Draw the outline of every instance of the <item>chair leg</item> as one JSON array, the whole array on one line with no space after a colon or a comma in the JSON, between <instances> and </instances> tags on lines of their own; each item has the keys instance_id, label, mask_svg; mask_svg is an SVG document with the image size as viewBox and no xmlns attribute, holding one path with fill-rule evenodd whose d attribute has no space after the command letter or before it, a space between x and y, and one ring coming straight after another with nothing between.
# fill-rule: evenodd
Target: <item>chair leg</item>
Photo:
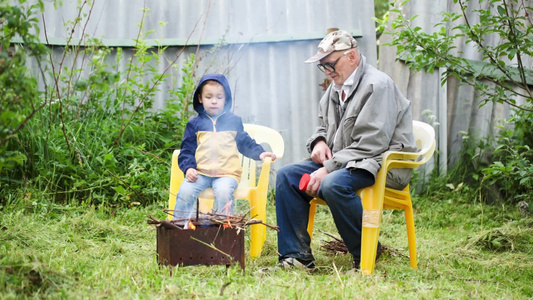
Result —
<instances>
[{"instance_id":1,"label":"chair leg","mask_svg":"<svg viewBox=\"0 0 533 300\"><path fill-rule=\"evenodd\" d=\"M363 227L362 233L361 256L361 268L362 272L366 275L372 275L375 268L376 253L377 251L379 233L380 229L379 227L375 228L369 227Z\"/></svg>"},{"instance_id":2,"label":"chair leg","mask_svg":"<svg viewBox=\"0 0 533 300\"><path fill-rule=\"evenodd\" d=\"M260 256L261 254L262 248L263 248L266 236L266 228L264 225L258 224L253 224L255 225L250 225L250 255L252 258L256 258Z\"/></svg>"},{"instance_id":3,"label":"chair leg","mask_svg":"<svg viewBox=\"0 0 533 300\"><path fill-rule=\"evenodd\" d=\"M317 207L317 203L312 200L310 203L309 215L308 224L307 230L311 240L312 240L314 225L314 221Z\"/></svg>"},{"instance_id":4,"label":"chair leg","mask_svg":"<svg viewBox=\"0 0 533 300\"><path fill-rule=\"evenodd\" d=\"M381 218L383 203L384 191L376 187L377 183L374 186L368 187L358 191L358 193L361 198L363 209L363 213L361 245L361 269L364 275L372 275L374 271L380 228Z\"/></svg>"},{"instance_id":5,"label":"chair leg","mask_svg":"<svg viewBox=\"0 0 533 300\"><path fill-rule=\"evenodd\" d=\"M250 255L252 258L256 258L260 256L264 243L266 239L266 226L259 224L250 225ZM250 205L252 208L250 211L250 215L256 219L260 220L266 223L266 193L260 194L258 192L258 195L252 196L250 200Z\"/></svg>"},{"instance_id":6,"label":"chair leg","mask_svg":"<svg viewBox=\"0 0 533 300\"><path fill-rule=\"evenodd\" d=\"M413 209L412 208L411 200L409 197L409 204L407 208L405 210L405 215L407 231L409 251L410 261L410 266L415 269L417 269L417 260L416 243L416 239L414 221Z\"/></svg>"}]
</instances>

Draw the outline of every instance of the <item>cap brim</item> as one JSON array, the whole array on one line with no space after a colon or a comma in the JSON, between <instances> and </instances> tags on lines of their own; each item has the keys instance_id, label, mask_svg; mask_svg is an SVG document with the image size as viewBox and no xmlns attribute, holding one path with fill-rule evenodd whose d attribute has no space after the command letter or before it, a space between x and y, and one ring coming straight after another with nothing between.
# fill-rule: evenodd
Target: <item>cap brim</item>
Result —
<instances>
[{"instance_id":1,"label":"cap brim","mask_svg":"<svg viewBox=\"0 0 533 300\"><path fill-rule=\"evenodd\" d=\"M333 52L328 52L322 53L324 52L318 52L313 56L306 60L305 63L311 63L319 61L327 56Z\"/></svg>"}]
</instances>

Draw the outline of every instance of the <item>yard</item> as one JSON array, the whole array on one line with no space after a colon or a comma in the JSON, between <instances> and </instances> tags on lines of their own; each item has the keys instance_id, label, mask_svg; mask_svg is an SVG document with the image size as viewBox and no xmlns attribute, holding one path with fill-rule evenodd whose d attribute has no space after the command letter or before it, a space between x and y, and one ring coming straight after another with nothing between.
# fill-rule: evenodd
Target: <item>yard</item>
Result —
<instances>
[{"instance_id":1,"label":"yard","mask_svg":"<svg viewBox=\"0 0 533 300\"><path fill-rule=\"evenodd\" d=\"M455 12L442 11L442 22L427 18L428 24L452 25L429 34L414 25L416 10L450 5L445 2L430 7L413 0L413 11L405 15L396 6L383 16L382 24L398 30L380 42L380 62L413 99L413 119L429 122L439 132L438 147L433 161L434 170L424 186L415 175L411 186L426 190L413 192L419 269L410 268L404 217L399 211L384 211L380 239L385 250L372 277L351 271L351 256L332 253L322 247L338 235L327 207L318 206L312 247L318 267L313 271L277 269L277 238L275 230L269 228L261 258L250 258L249 233L245 237L245 273L237 266L192 266L172 268L158 265L156 254L156 227L147 223L149 216L162 220L167 203L171 152L179 147L188 119L194 115L191 98L201 73L226 70L238 102L234 111L247 122L271 127L284 136L285 152L280 164L298 161L308 154L303 144L319 123L313 108L323 93L318 82L327 83L319 69L301 64L312 53L326 26L327 18L312 18L316 31L300 25L311 19L305 14L288 15L300 1L263 1L265 17L247 23L247 10L257 10L258 4L245 2L250 8L223 1L221 13L209 15L200 9L183 9L180 1L160 2L151 16L143 1L119 2L136 13L136 18L110 1L80 1L58 10L56 6L64 1L0 1L0 299L414 299L533 299L533 155L532 38L531 6L518 1L471 1L490 6L492 10L467 6L460 0ZM363 12L372 9L366 1L327 1L306 10L312 16L327 12L334 15L353 14L345 5ZM207 26L205 41L197 37L188 43L179 38L202 31L181 26L182 16L193 16L187 23ZM358 38L360 47L376 55L375 27L371 26ZM269 197L267 223L276 226L274 197ZM274 24L288 25L275 30L258 21L279 19L278 15L288 17ZM225 25L210 16L218 16L236 26L226 40ZM464 57L454 56L456 45L475 47ZM359 18L339 18L349 23L339 27L359 29ZM123 26L104 26L98 22L108 16ZM109 30L129 31L119 40ZM481 43L487 34L498 46ZM209 7L212 1L191 1L196 5ZM195 10L202 16L198 21L190 11ZM100 40L97 29L109 34ZM448 108L432 103L455 103ZM240 212L249 210L246 204L240 204ZM117 20L124 15L131 25ZM156 35L152 26L163 26ZM258 28L240 25L252 23ZM530 209L518 209L521 203Z\"/></svg>"},{"instance_id":2,"label":"yard","mask_svg":"<svg viewBox=\"0 0 533 300\"><path fill-rule=\"evenodd\" d=\"M313 248L318 267L314 272L276 269L276 235L274 230L267 229L267 240L261 258L253 260L246 254L246 270L244 275L238 265L230 268L223 266L194 266L175 268L171 275L168 267L159 266L156 260L156 229L147 223L147 215L163 218L164 201L156 205L115 210L110 206L100 208L33 202L30 194L3 207L0 236L0 299L32 298L129 299L322 299L396 298L403 299L423 298L428 299L439 298L528 299L533 296L533 218L522 218L516 207L472 203L461 193L449 192L415 200L415 216L419 262L418 271L409 267L406 237L402 213L395 211L384 211L380 241L386 248L372 276L346 273L351 266L351 257L347 255L335 255L321 248L330 238L324 232L338 236L327 207L318 207ZM268 223L275 224L274 204L269 205Z\"/></svg>"}]
</instances>

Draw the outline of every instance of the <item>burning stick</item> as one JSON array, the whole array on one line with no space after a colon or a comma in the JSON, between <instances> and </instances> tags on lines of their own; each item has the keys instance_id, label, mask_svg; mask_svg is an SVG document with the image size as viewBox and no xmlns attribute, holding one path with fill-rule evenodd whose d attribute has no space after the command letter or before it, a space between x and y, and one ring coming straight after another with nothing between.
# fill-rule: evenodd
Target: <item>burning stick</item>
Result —
<instances>
[{"instance_id":1,"label":"burning stick","mask_svg":"<svg viewBox=\"0 0 533 300\"><path fill-rule=\"evenodd\" d=\"M229 220L227 220L227 223L223 224L223 227L226 228L233 228Z\"/></svg>"},{"instance_id":2,"label":"burning stick","mask_svg":"<svg viewBox=\"0 0 533 300\"><path fill-rule=\"evenodd\" d=\"M150 220L149 219L148 224L158 225L163 226L169 228L173 228L186 229L199 226L199 225L203 226L216 225L222 225L226 228L230 228L235 227L242 228L248 225L261 224L268 227L279 231L279 227L265 223L261 220L255 219L246 219L241 216L236 216L219 214L205 213L200 213L205 217L198 220L193 220L189 218L181 219L175 219L171 221L163 220L164 221L159 221L149 216Z\"/></svg>"},{"instance_id":3,"label":"burning stick","mask_svg":"<svg viewBox=\"0 0 533 300\"><path fill-rule=\"evenodd\" d=\"M189 221L188 225L188 229L195 230L196 230L196 226L194 225L192 221Z\"/></svg>"},{"instance_id":4,"label":"burning stick","mask_svg":"<svg viewBox=\"0 0 533 300\"><path fill-rule=\"evenodd\" d=\"M261 220L253 219L249 219L244 225L262 224L263 225L268 227L274 229L279 232L279 226L276 226L265 223Z\"/></svg>"},{"instance_id":5,"label":"burning stick","mask_svg":"<svg viewBox=\"0 0 533 300\"><path fill-rule=\"evenodd\" d=\"M149 215L149 220L146 222L149 224L156 224L169 229L182 229L182 228L167 220L164 220L160 221L155 219Z\"/></svg>"}]
</instances>

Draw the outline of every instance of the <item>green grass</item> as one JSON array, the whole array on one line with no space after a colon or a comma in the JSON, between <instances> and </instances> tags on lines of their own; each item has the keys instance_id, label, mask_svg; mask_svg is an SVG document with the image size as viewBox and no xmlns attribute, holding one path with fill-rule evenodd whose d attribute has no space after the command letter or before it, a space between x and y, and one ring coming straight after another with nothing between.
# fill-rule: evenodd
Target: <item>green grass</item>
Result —
<instances>
[{"instance_id":1,"label":"green grass","mask_svg":"<svg viewBox=\"0 0 533 300\"><path fill-rule=\"evenodd\" d=\"M45 203L32 203L30 195L4 207L0 217L0 299L38 298L61 299L191 299L380 299L385 298L418 299L530 299L533 295L533 218L521 219L515 207L490 206L470 203L460 198L416 199L415 215L419 270L409 268L407 244L402 212L384 211L380 240L388 249L377 263L374 275L346 274L351 265L350 255L334 255L319 248L323 243L331 239L316 229L337 235L327 207L320 207L317 211L313 249L318 267L314 272L299 270L273 270L261 273L263 268L276 266L276 231L269 229L263 255L255 261L246 256L246 273L242 273L238 265L230 268L223 266L194 266L174 268L171 276L168 268L156 263L156 234L154 226L146 224L147 214L162 219L165 200L158 206L114 210L111 206L101 209ZM274 205L269 206L268 223L275 224Z\"/></svg>"}]
</instances>

